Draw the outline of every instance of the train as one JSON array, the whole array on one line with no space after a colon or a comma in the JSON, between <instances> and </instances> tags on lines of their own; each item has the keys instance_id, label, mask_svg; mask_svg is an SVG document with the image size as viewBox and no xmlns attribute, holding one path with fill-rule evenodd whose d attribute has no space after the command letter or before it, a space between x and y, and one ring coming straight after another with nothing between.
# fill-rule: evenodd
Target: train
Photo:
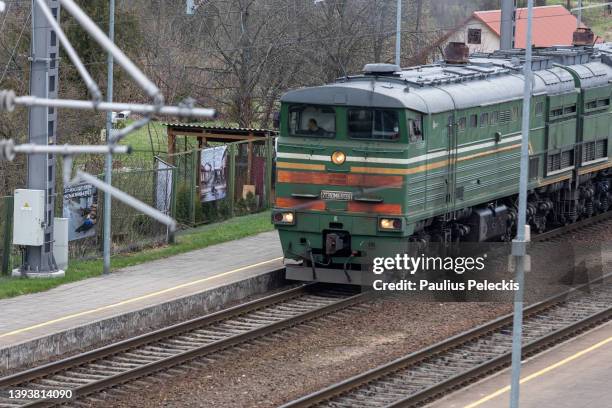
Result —
<instances>
[{"instance_id":1,"label":"train","mask_svg":"<svg viewBox=\"0 0 612 408\"><path fill-rule=\"evenodd\" d=\"M367 64L361 74L339 78L333 83L289 91L281 97L280 125L276 156L275 203L271 219L278 231L285 259L287 279L361 285L374 257L395 257L413 243L510 242L516 233L521 149L525 50L517 49L468 55L465 44L450 43L441 62L402 69L393 64ZM612 203L612 162L610 155L612 132L612 43L593 45L593 38L578 32L573 45L533 49L533 84L530 106L527 222L535 234L610 210Z\"/></svg>"}]
</instances>

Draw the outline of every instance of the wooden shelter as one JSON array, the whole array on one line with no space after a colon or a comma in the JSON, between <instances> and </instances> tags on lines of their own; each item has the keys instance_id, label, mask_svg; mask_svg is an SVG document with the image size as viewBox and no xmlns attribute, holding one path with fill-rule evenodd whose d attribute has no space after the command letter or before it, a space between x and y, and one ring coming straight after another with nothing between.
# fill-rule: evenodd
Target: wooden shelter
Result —
<instances>
[{"instance_id":1,"label":"wooden shelter","mask_svg":"<svg viewBox=\"0 0 612 408\"><path fill-rule=\"evenodd\" d=\"M270 141L271 138L277 135L276 130L250 128L230 127L222 127L203 124L191 123L164 123L167 129L168 155L168 160L172 165L174 155L177 151L177 143L179 138L182 137L187 141L190 137L196 139L198 152L197 163L201 162L202 149L212 143L228 144L238 142L243 142L246 144L247 152L246 178L247 184L251 184L254 155L254 145L263 145ZM199 189L201 183L200 171L196 171L197 178L196 183Z\"/></svg>"}]
</instances>

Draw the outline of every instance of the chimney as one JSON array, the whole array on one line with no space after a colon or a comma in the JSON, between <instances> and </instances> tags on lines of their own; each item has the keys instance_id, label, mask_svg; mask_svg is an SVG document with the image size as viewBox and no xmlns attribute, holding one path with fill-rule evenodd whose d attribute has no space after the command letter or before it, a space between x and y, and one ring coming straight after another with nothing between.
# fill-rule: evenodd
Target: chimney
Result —
<instances>
[{"instance_id":1,"label":"chimney","mask_svg":"<svg viewBox=\"0 0 612 408\"><path fill-rule=\"evenodd\" d=\"M591 29L586 27L579 27L574 31L573 36L573 46L586 46L593 45L595 41L595 36Z\"/></svg>"},{"instance_id":2,"label":"chimney","mask_svg":"<svg viewBox=\"0 0 612 408\"><path fill-rule=\"evenodd\" d=\"M451 42L446 46L444 54L445 58L445 62L449 64L467 64L469 57L469 47L465 43L461 42Z\"/></svg>"}]
</instances>

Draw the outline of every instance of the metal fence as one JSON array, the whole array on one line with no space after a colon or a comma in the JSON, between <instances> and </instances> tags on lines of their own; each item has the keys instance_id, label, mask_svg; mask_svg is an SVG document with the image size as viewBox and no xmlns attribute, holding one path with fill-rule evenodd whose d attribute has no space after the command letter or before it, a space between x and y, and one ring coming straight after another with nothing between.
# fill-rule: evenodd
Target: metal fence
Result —
<instances>
[{"instance_id":1,"label":"metal fence","mask_svg":"<svg viewBox=\"0 0 612 408\"><path fill-rule=\"evenodd\" d=\"M218 167L210 166L206 161L209 149L193 149L171 154L161 154L153 159L150 152L135 152L130 156L116 156L112 178L114 186L175 218L184 227L216 222L233 217L262 211L270 207L273 202L272 186L274 146L273 137L258 143L245 141L216 146L223 154ZM81 197L73 198L68 190L63 198L61 157L56 176L58 196L55 213L57 217L74 217L84 221L82 225L71 223L73 239L79 229L81 235L69 242L70 259L99 258L102 253L103 233L102 228L104 215L101 204L105 200L101 191L86 199ZM166 243L170 239L166 227L120 202L113 200L111 225L112 235L112 253L129 252ZM16 255L16 248L12 246L12 197L0 197L0 263L2 273L8 273L12 266L12 260ZM102 178L103 160L94 158L74 164Z\"/></svg>"},{"instance_id":2,"label":"metal fence","mask_svg":"<svg viewBox=\"0 0 612 408\"><path fill-rule=\"evenodd\" d=\"M125 160L119 169L113 171L112 178L112 184L119 189L126 192L137 199L170 215L174 216L176 201L176 191L174 187L176 183L176 169L155 157L155 160L128 166ZM165 243L168 239L168 232L166 227L118 200L112 200L111 223L112 244L111 253L129 252ZM84 206L83 210L91 214L95 212L93 217L95 232L84 238L71 241L69 246L71 259L95 258L100 256L102 252L104 216L101 205L104 201L104 193L98 191L92 201L92 205ZM64 206L64 217L71 216L66 211ZM105 174L99 174L99 178L103 179Z\"/></svg>"},{"instance_id":3,"label":"metal fence","mask_svg":"<svg viewBox=\"0 0 612 408\"><path fill-rule=\"evenodd\" d=\"M273 138L269 137L260 143L241 141L224 145L218 145L203 149L193 149L162 156L165 161L176 166L176 188L177 194L175 219L185 226L193 226L217 221L233 217L257 212L270 208L273 198L272 184L274 147ZM206 160L207 150L223 147L223 154L220 167L211 166ZM210 192L216 188L214 195Z\"/></svg>"}]
</instances>

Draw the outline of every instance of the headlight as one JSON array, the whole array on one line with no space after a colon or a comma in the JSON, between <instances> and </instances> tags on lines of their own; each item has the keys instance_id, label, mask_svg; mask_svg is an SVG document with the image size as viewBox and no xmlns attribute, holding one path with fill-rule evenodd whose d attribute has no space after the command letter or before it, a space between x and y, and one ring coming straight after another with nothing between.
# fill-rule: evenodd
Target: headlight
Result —
<instances>
[{"instance_id":1,"label":"headlight","mask_svg":"<svg viewBox=\"0 0 612 408\"><path fill-rule=\"evenodd\" d=\"M276 224L294 224L295 220L295 216L293 212L275 212L273 215L273 222Z\"/></svg>"},{"instance_id":2,"label":"headlight","mask_svg":"<svg viewBox=\"0 0 612 408\"><path fill-rule=\"evenodd\" d=\"M381 218L379 221L379 226L381 230L401 230L402 226L402 222L401 219L393 218Z\"/></svg>"},{"instance_id":3,"label":"headlight","mask_svg":"<svg viewBox=\"0 0 612 408\"><path fill-rule=\"evenodd\" d=\"M344 163L346 159L346 154L340 151L336 151L332 154L331 158L332 162L337 165L340 165Z\"/></svg>"}]
</instances>

